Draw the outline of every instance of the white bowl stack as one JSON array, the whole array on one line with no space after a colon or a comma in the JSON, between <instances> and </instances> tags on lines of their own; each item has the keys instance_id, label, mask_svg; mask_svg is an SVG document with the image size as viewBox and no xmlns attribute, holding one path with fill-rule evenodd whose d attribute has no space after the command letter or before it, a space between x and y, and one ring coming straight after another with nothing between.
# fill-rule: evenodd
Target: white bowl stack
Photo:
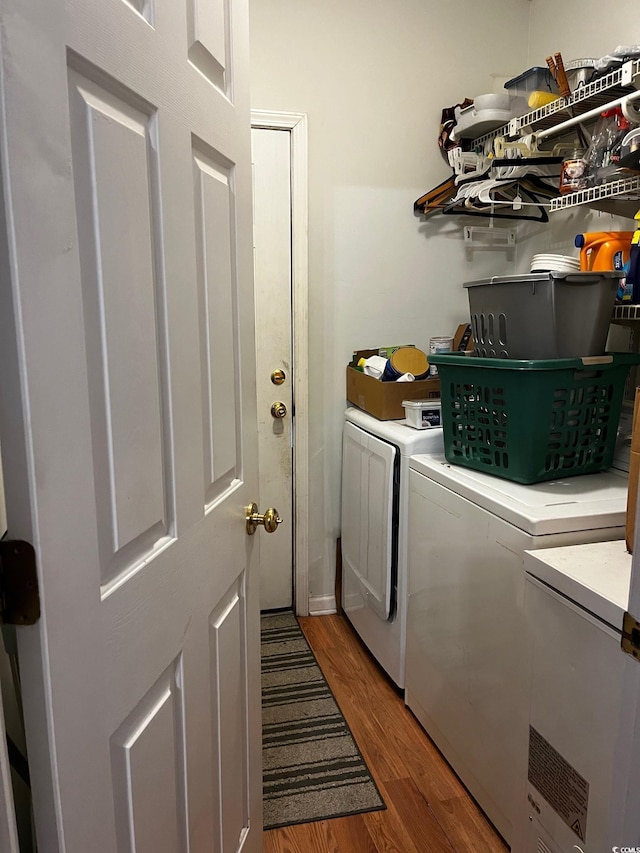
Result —
<instances>
[{"instance_id":1,"label":"white bowl stack","mask_svg":"<svg viewBox=\"0 0 640 853\"><path fill-rule=\"evenodd\" d=\"M580 271L580 259L571 256L555 254L537 254L533 256L531 263L531 273L548 271L565 272L575 272Z\"/></svg>"}]
</instances>

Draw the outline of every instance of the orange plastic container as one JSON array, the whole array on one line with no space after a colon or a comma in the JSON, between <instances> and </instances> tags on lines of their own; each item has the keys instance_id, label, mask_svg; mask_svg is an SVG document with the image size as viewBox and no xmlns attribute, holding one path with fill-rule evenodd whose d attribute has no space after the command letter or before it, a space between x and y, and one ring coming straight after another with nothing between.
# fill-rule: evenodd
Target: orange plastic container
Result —
<instances>
[{"instance_id":1,"label":"orange plastic container","mask_svg":"<svg viewBox=\"0 0 640 853\"><path fill-rule=\"evenodd\" d=\"M575 246L580 249L580 269L585 272L594 271L600 271L621 270L629 258L631 242L634 232L622 231L612 231L610 232L590 232L578 234L575 238Z\"/></svg>"}]
</instances>

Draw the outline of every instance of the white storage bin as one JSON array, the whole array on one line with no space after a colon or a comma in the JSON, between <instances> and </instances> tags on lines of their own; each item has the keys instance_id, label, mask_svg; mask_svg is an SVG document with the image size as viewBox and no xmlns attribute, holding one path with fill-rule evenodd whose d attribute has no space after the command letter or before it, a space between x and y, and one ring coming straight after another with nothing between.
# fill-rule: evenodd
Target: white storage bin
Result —
<instances>
[{"instance_id":1,"label":"white storage bin","mask_svg":"<svg viewBox=\"0 0 640 853\"><path fill-rule=\"evenodd\" d=\"M441 400L404 400L402 404L405 410L405 416L408 425L417 429L423 429L441 426Z\"/></svg>"},{"instance_id":2,"label":"white storage bin","mask_svg":"<svg viewBox=\"0 0 640 853\"><path fill-rule=\"evenodd\" d=\"M512 116L510 98L509 94L487 94L476 96L472 104L464 108L456 107L455 111L456 124L454 128L454 137L457 139L477 137L509 122Z\"/></svg>"}]
</instances>

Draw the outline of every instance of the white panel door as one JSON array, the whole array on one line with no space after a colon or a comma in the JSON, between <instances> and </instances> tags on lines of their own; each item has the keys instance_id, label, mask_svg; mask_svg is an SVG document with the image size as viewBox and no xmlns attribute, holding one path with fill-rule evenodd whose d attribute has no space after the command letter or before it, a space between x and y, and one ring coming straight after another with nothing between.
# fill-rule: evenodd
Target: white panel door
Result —
<instances>
[{"instance_id":1,"label":"white panel door","mask_svg":"<svg viewBox=\"0 0 640 853\"><path fill-rule=\"evenodd\" d=\"M254 248L256 332L256 363L258 430L260 468L260 493L268 497L287 518L293 517L293 467L292 444L293 419L292 308L291 180L290 131L254 128L251 133L254 182ZM262 610L291 607L293 594L293 532L291 526L276 537L266 537L261 547L260 598ZM283 402L287 413L281 418L274 417L271 410L274 402ZM270 378L275 370L283 371L284 381L279 386Z\"/></svg>"},{"instance_id":2,"label":"white panel door","mask_svg":"<svg viewBox=\"0 0 640 853\"><path fill-rule=\"evenodd\" d=\"M9 535L32 540L37 552L43 614L37 626L18 631L38 846L45 853L178 853L256 851L261 848L260 714L257 568L259 537L246 537L244 507L258 498L251 235L250 114L248 96L247 0L2 0L2 135L0 143L4 204L1 227L0 352L0 415Z\"/></svg>"}]
</instances>

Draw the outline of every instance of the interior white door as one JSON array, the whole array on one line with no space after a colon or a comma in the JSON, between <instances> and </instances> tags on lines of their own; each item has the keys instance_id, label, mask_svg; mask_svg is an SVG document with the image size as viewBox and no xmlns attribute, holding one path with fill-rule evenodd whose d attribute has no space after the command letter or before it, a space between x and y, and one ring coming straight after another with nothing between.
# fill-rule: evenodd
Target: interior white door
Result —
<instances>
[{"instance_id":1,"label":"interior white door","mask_svg":"<svg viewBox=\"0 0 640 853\"><path fill-rule=\"evenodd\" d=\"M268 497L287 520L293 518L293 465L292 444L293 438L292 313L291 178L290 133L285 130L253 128L251 133L254 180L254 252L256 331L256 360L260 493ZM260 598L262 610L291 607L293 598L293 524L279 536L266 538L261 547ZM275 384L273 373L279 370L285 375L282 384ZM273 406L278 403L284 404L285 415L279 418Z\"/></svg>"},{"instance_id":2,"label":"interior white door","mask_svg":"<svg viewBox=\"0 0 640 853\"><path fill-rule=\"evenodd\" d=\"M7 747L2 695L0 691L0 849L5 850L9 853L17 853L18 848L16 823ZM6 517L2 470L2 459L0 454L0 539L4 535L6 528Z\"/></svg>"},{"instance_id":3,"label":"interior white door","mask_svg":"<svg viewBox=\"0 0 640 853\"><path fill-rule=\"evenodd\" d=\"M38 846L42 853L252 851L261 849L260 707L257 567L259 538L245 535L245 506L258 498L254 356L247 0L2 0L2 116L1 153L3 192L0 310L0 415L9 535L33 541L37 555L43 613L39 623L18 633Z\"/></svg>"},{"instance_id":4,"label":"interior white door","mask_svg":"<svg viewBox=\"0 0 640 853\"><path fill-rule=\"evenodd\" d=\"M625 801L625 807L623 827L624 837L632 838L635 844L640 843L640 787L635 782L640 766L640 694L636 688L635 682L629 680L623 694L623 700L626 705L635 708L635 723L633 733L630 763L630 773L626 775L621 773L617 774L614 782L615 790L614 795ZM640 619L640 544L640 500L636 506L635 533L635 546L632 559L628 613L637 620ZM620 740L626 745L627 730L621 725L620 730ZM635 657L634 663L640 667L640 659ZM627 654L621 650L619 654ZM637 635L634 642L638 642Z\"/></svg>"}]
</instances>

